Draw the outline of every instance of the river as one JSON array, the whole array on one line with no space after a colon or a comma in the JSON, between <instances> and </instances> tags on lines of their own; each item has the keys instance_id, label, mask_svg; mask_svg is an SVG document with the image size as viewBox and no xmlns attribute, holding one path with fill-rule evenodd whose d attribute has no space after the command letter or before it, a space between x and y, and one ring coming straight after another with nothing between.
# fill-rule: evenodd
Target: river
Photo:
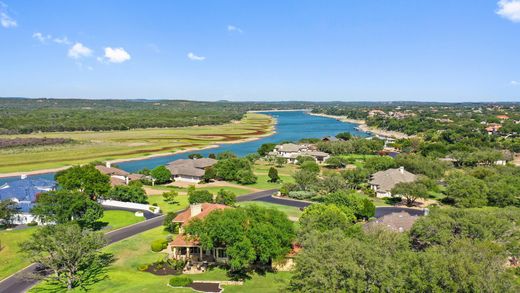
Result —
<instances>
[{"instance_id":1,"label":"river","mask_svg":"<svg viewBox=\"0 0 520 293\"><path fill-rule=\"evenodd\" d=\"M121 162L117 164L120 168L130 172L136 172L144 168L152 169L157 166L166 164L177 159L187 158L190 154L197 153L206 156L211 153L219 153L225 151L230 151L240 156L246 155L250 153L255 153L259 146L265 143L277 143L285 141L296 141L305 138L321 138L325 136L332 136L342 132L349 132L357 136L367 137L366 133L356 130L356 124L343 122L330 118L310 115L303 111L286 111L282 112L261 112L270 115L277 119L276 130L276 134L253 141L231 144L223 144L215 148L151 158ZM30 178L41 178L52 179L55 173L44 173L46 174L31 175ZM18 177L8 177L4 178L0 178L0 185L6 182L20 179Z\"/></svg>"}]
</instances>

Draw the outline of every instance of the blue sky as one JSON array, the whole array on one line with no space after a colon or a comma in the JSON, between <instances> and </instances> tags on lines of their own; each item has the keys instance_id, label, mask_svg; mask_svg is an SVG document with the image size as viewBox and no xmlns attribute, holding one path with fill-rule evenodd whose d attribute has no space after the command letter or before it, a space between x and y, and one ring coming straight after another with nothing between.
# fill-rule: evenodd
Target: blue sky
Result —
<instances>
[{"instance_id":1,"label":"blue sky","mask_svg":"<svg viewBox=\"0 0 520 293\"><path fill-rule=\"evenodd\" d=\"M216 100L222 99L267 101L294 100L324 101L329 100L357 101L362 100L471 101L520 101L520 0L420 0L266 1L144 1L0 0L0 96L103 98L148 98Z\"/></svg>"}]
</instances>

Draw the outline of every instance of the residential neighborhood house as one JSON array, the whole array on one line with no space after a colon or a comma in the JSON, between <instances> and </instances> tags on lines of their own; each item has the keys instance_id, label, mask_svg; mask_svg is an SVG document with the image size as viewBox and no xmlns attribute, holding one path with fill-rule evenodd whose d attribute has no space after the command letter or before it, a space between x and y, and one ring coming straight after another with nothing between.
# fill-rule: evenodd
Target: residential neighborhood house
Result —
<instances>
[{"instance_id":1,"label":"residential neighborhood house","mask_svg":"<svg viewBox=\"0 0 520 293\"><path fill-rule=\"evenodd\" d=\"M170 244L171 255L174 259L189 260L193 262L200 262L205 261L209 263L220 262L220 263L229 261L228 260L225 247L218 247L204 251L197 239L192 239L187 235L185 234L184 227L193 219L202 219L215 210L221 210L232 207L221 204L204 203L200 204L193 204L186 210L178 214L173 220L173 222L179 224L179 233L176 237Z\"/></svg>"},{"instance_id":2,"label":"residential neighborhood house","mask_svg":"<svg viewBox=\"0 0 520 293\"><path fill-rule=\"evenodd\" d=\"M180 159L169 163L166 167L172 173L172 178L176 181L180 181L193 183L197 183L201 181L205 173L206 169L216 164L218 161L214 159L208 158L200 158L198 159Z\"/></svg>"},{"instance_id":3,"label":"residential neighborhood house","mask_svg":"<svg viewBox=\"0 0 520 293\"><path fill-rule=\"evenodd\" d=\"M145 178L146 176L142 174L137 174L128 172L118 168L112 167L110 162L106 162L106 165L96 165L95 168L103 174L110 176L110 181L112 186L123 185L128 185L130 181L135 180L140 180Z\"/></svg>"},{"instance_id":4,"label":"residential neighborhood house","mask_svg":"<svg viewBox=\"0 0 520 293\"><path fill-rule=\"evenodd\" d=\"M412 182L416 180L417 176L405 170L403 166L398 168L390 169L383 171L376 172L372 175L372 179L369 183L371 187L371 189L375 191L377 197L389 197L393 196L391 193L392 188L397 184L403 182Z\"/></svg>"},{"instance_id":5,"label":"residential neighborhood house","mask_svg":"<svg viewBox=\"0 0 520 293\"><path fill-rule=\"evenodd\" d=\"M421 215L414 213L414 214L403 211L400 212L392 213L379 218L375 220L369 222L365 224L365 228L368 228L377 226L381 226L394 232L402 232L409 231L412 227L415 222L419 217ZM424 212L424 215L427 215L427 208Z\"/></svg>"},{"instance_id":6,"label":"residential neighborhood house","mask_svg":"<svg viewBox=\"0 0 520 293\"><path fill-rule=\"evenodd\" d=\"M38 178L33 179L22 176L21 180L14 181L6 183L0 186L0 200L12 200L17 203L18 207L20 208L20 212L13 220L13 224L26 224L38 220L29 212L35 204L40 193L56 190L57 184L55 181Z\"/></svg>"},{"instance_id":7,"label":"residential neighborhood house","mask_svg":"<svg viewBox=\"0 0 520 293\"><path fill-rule=\"evenodd\" d=\"M318 151L314 145L310 144L299 144L288 143L275 146L274 150L268 154L268 156L275 157L281 157L286 159L290 163L297 163L297 156L309 156L314 158L317 163L324 163L330 156L329 154L324 152Z\"/></svg>"}]
</instances>

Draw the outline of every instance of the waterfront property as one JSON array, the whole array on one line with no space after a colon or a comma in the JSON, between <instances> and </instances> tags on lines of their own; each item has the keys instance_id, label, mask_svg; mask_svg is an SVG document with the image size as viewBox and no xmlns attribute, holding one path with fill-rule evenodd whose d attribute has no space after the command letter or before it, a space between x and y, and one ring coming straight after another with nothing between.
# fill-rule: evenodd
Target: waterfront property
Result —
<instances>
[{"instance_id":1,"label":"waterfront property","mask_svg":"<svg viewBox=\"0 0 520 293\"><path fill-rule=\"evenodd\" d=\"M135 180L140 180L145 178L146 176L142 174L137 174L128 172L118 168L112 167L110 162L106 162L106 165L96 165L95 168L103 174L110 176L110 181L112 186L124 185L128 185L130 181Z\"/></svg>"},{"instance_id":2,"label":"waterfront property","mask_svg":"<svg viewBox=\"0 0 520 293\"><path fill-rule=\"evenodd\" d=\"M394 188L396 184L404 182L412 182L416 180L417 176L405 170L403 166L398 168L390 169L384 171L380 171L373 174L370 182L371 189L375 191L377 197L391 197L393 196L391 192L392 188Z\"/></svg>"},{"instance_id":3,"label":"waterfront property","mask_svg":"<svg viewBox=\"0 0 520 293\"><path fill-rule=\"evenodd\" d=\"M202 179L205 174L207 168L212 166L217 163L217 160L209 158L200 158L198 159L180 159L169 163L166 167L172 173L172 178L176 181L188 182L193 183L199 183Z\"/></svg>"},{"instance_id":4,"label":"waterfront property","mask_svg":"<svg viewBox=\"0 0 520 293\"><path fill-rule=\"evenodd\" d=\"M11 200L17 203L17 204L21 212L14 217L14 224L26 224L35 221L34 217L30 212L30 211L36 202L39 194L50 191L56 190L57 185L55 181L43 179L32 179L22 176L21 180L6 183L0 186L0 200Z\"/></svg>"},{"instance_id":5,"label":"waterfront property","mask_svg":"<svg viewBox=\"0 0 520 293\"><path fill-rule=\"evenodd\" d=\"M216 247L210 250L204 250L197 239L191 237L185 233L184 228L192 219L202 219L215 210L221 210L231 207L221 204L204 203L200 204L192 204L188 209L183 212L178 214L173 220L179 227L179 233L176 237L170 244L171 254L174 259L188 260L193 263L198 263L203 262L208 263L223 262L227 262L228 260L225 247Z\"/></svg>"},{"instance_id":6,"label":"waterfront property","mask_svg":"<svg viewBox=\"0 0 520 293\"><path fill-rule=\"evenodd\" d=\"M302 156L306 156L311 157L315 159L317 163L323 163L331 156L327 153L323 152L317 150L316 146L309 144L299 144L288 143L275 146L274 150L267 155L274 157L278 157L286 159L290 163L298 163L298 157Z\"/></svg>"}]
</instances>

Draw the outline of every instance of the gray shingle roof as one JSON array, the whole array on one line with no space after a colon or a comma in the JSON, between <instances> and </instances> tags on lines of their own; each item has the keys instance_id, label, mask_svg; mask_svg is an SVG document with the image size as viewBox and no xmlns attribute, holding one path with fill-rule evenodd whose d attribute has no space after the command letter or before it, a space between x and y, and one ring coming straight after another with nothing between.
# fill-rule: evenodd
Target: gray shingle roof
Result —
<instances>
[{"instance_id":1,"label":"gray shingle roof","mask_svg":"<svg viewBox=\"0 0 520 293\"><path fill-rule=\"evenodd\" d=\"M417 176L405 170L400 168L386 170L377 172L372 175L372 179L370 182L371 185L376 185L380 191L386 192L391 190L397 183L406 182L412 182L416 180Z\"/></svg>"},{"instance_id":2,"label":"gray shingle roof","mask_svg":"<svg viewBox=\"0 0 520 293\"><path fill-rule=\"evenodd\" d=\"M191 176L202 177L205 173L205 168L209 167L217 163L218 161L214 159L208 158L202 158L198 159L182 159L174 161L170 163L166 166L174 176L182 175Z\"/></svg>"}]
</instances>

